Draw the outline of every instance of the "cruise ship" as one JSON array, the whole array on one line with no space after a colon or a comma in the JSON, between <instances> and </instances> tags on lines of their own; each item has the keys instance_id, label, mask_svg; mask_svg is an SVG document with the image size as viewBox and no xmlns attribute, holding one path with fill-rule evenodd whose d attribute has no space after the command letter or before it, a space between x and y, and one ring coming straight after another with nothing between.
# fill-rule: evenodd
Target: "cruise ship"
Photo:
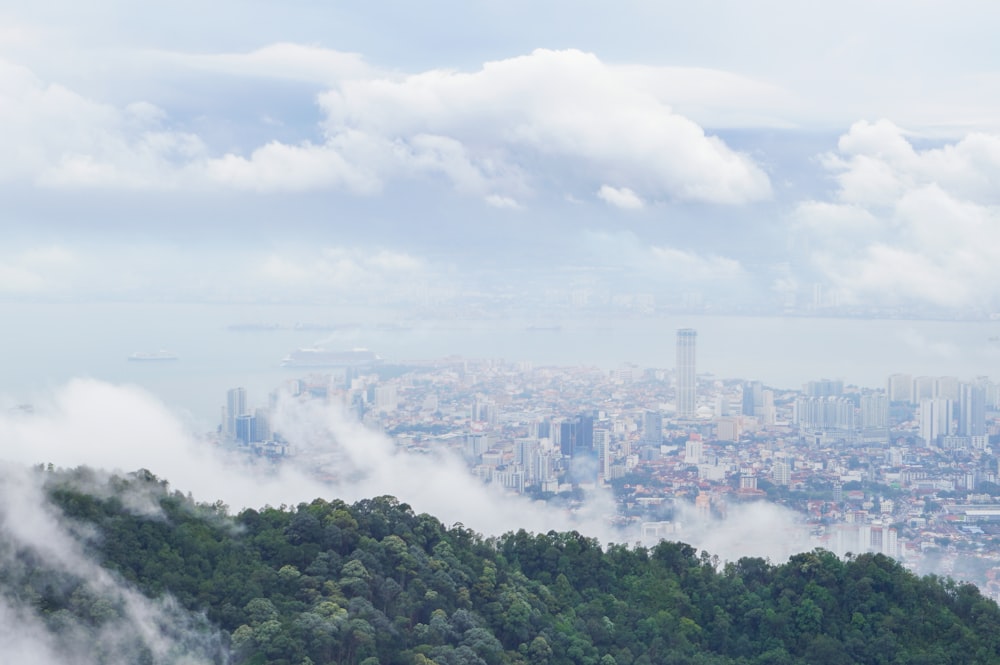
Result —
<instances>
[{"instance_id":1,"label":"cruise ship","mask_svg":"<svg viewBox=\"0 0 1000 665\"><path fill-rule=\"evenodd\" d=\"M367 367L382 363L383 359L375 353L367 349L359 348L346 351L330 351L318 348L303 348L292 352L282 361L281 366L288 367L323 368L327 367L332 368Z\"/></svg>"}]
</instances>

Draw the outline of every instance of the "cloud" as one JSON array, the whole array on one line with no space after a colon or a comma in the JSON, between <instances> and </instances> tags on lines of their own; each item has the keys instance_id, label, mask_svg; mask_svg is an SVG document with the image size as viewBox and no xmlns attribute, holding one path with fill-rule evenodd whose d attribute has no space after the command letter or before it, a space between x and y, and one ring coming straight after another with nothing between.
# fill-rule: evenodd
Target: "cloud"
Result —
<instances>
[{"instance_id":1,"label":"cloud","mask_svg":"<svg viewBox=\"0 0 1000 665\"><path fill-rule=\"evenodd\" d=\"M342 187L359 194L375 194L381 189L382 181L376 172L352 164L344 155L328 145L318 145L308 142L297 145L289 145L274 141L254 150L247 158L232 153L216 158L208 159L191 169L203 173L207 182L222 186L261 192L293 192Z\"/></svg>"},{"instance_id":2,"label":"cloud","mask_svg":"<svg viewBox=\"0 0 1000 665\"><path fill-rule=\"evenodd\" d=\"M481 482L456 455L444 448L419 454L405 451L381 433L369 429L347 414L341 402L298 398L280 392L271 423L292 445L294 456L277 466L255 464L190 434L162 404L139 388L75 379L35 405L35 414L0 410L0 435L8 461L26 465L50 462L67 468L82 465L119 472L147 468L182 492L192 492L198 501L211 503L221 499L233 509L308 502L319 496L334 496L350 502L388 494L451 525L457 522L489 536L523 528L536 532L575 530L606 542L636 542L638 534L611 529L608 518L616 512L611 492L593 492L581 508L570 512L556 506L505 493ZM732 506L727 519L705 523L690 506L677 505L684 529L678 537L728 559L749 555L783 557L809 544L804 540L756 538L750 534L780 531L802 535L794 515L774 505ZM13 483L0 481L1 515L21 515L13 540L28 541L62 565L83 572L90 570L49 517L39 517L31 511L38 502L36 487ZM140 511L149 511L141 495L130 504Z\"/></svg>"},{"instance_id":3,"label":"cloud","mask_svg":"<svg viewBox=\"0 0 1000 665\"><path fill-rule=\"evenodd\" d=\"M588 231L584 234L585 245L593 254L593 259L604 264L634 273L645 281L668 282L677 284L736 283L745 279L746 271L738 260L728 257L665 245L649 245L632 232L609 233Z\"/></svg>"},{"instance_id":4,"label":"cloud","mask_svg":"<svg viewBox=\"0 0 1000 665\"><path fill-rule=\"evenodd\" d=\"M324 85L332 85L346 79L367 79L380 72L366 62L360 54L344 52L312 45L279 42L245 53L194 54L163 51L147 53L156 61L208 71L248 77L268 77L286 80L295 80Z\"/></svg>"},{"instance_id":5,"label":"cloud","mask_svg":"<svg viewBox=\"0 0 1000 665\"><path fill-rule=\"evenodd\" d=\"M782 562L795 553L811 549L808 534L801 516L788 508L763 501L734 504L726 508L725 517L706 517L700 514L692 503L679 503L675 504L675 519L681 526L680 533L675 537L713 555L724 561L735 561L742 557L761 557L776 562Z\"/></svg>"},{"instance_id":6,"label":"cloud","mask_svg":"<svg viewBox=\"0 0 1000 665\"><path fill-rule=\"evenodd\" d=\"M454 290L449 276L453 268L395 248L354 245L322 246L287 245L276 249L230 248L226 252L140 243L109 244L98 246L31 245L0 250L0 299L191 301L218 301L243 302L260 301L357 302L410 302Z\"/></svg>"},{"instance_id":7,"label":"cloud","mask_svg":"<svg viewBox=\"0 0 1000 665\"><path fill-rule=\"evenodd\" d=\"M184 130L162 109L141 99L121 107L90 99L65 87L44 82L29 70L0 60L0 121L8 128L0 145L9 156L0 179L26 179L44 187L172 190L241 189L268 193L332 189L363 195L379 194L386 182L399 179L441 179L461 195L477 197L493 207L515 208L546 186L556 172L571 174L581 192L613 179L629 181L634 197L735 204L770 198L770 179L754 162L669 107L663 78L604 63L591 53L539 50L527 55L484 63L477 72L433 70L407 75L370 68L358 55L284 43L243 54L156 56L195 68L224 73L309 81L328 88L316 97L324 118L314 138L294 143L273 139L245 150L211 151L217 137Z\"/></svg>"},{"instance_id":8,"label":"cloud","mask_svg":"<svg viewBox=\"0 0 1000 665\"><path fill-rule=\"evenodd\" d=\"M42 665L93 662L97 659L117 665L136 661L144 649L155 661L208 662L221 652L219 636L206 628L204 621L185 612L169 596L154 600L146 598L87 556L80 540L88 533L69 524L47 501L43 492L44 474L4 462L0 467L0 561L4 572L4 584L0 590L0 654L5 662L30 662ZM43 615L30 600L33 577L46 575L56 594L74 590L72 598L102 604L103 619L92 626L83 626L68 615L57 622L52 614Z\"/></svg>"},{"instance_id":9,"label":"cloud","mask_svg":"<svg viewBox=\"0 0 1000 665\"><path fill-rule=\"evenodd\" d=\"M0 295L49 295L67 292L80 265L79 257L73 252L61 246L40 246L0 256Z\"/></svg>"},{"instance_id":10,"label":"cloud","mask_svg":"<svg viewBox=\"0 0 1000 665\"><path fill-rule=\"evenodd\" d=\"M443 286L437 273L440 268L432 266L422 259L409 253L388 249L366 249L350 247L328 247L320 250L288 251L270 254L261 264L257 272L249 276L252 291L263 297L288 298L289 289L294 289L298 297L317 298L323 300L401 301L412 302Z\"/></svg>"},{"instance_id":11,"label":"cloud","mask_svg":"<svg viewBox=\"0 0 1000 665\"><path fill-rule=\"evenodd\" d=\"M739 279L744 275L744 271L738 260L714 255L701 255L694 252L663 246L651 246L650 251L658 269L681 280L702 283L715 280L722 281Z\"/></svg>"},{"instance_id":12,"label":"cloud","mask_svg":"<svg viewBox=\"0 0 1000 665\"><path fill-rule=\"evenodd\" d=\"M809 201L798 205L793 216L793 230L815 268L834 285L843 301L893 304L918 302L944 307L995 306L993 285L1000 277L1000 211L996 185L1000 185L1000 136L975 133L955 142L919 150L905 131L886 121L857 123L838 141L838 151L822 158L838 186L831 201Z\"/></svg>"},{"instance_id":13,"label":"cloud","mask_svg":"<svg viewBox=\"0 0 1000 665\"><path fill-rule=\"evenodd\" d=\"M74 380L35 406L34 415L0 411L0 432L7 460L22 464L51 463L69 468L84 465L122 473L146 467L181 491L191 491L201 501L223 500L235 509L295 503L333 494L350 501L390 493L420 512L429 512L448 524L457 522L491 535L522 527L541 531L579 528L598 538L612 539L612 532L588 511L575 518L558 509L523 498L507 496L478 481L458 458L445 451L423 456L398 451L389 439L349 418L340 404L314 400L299 401L286 395L279 402L273 423L292 444L297 456L279 467L248 465L244 459L225 455L211 444L191 435L161 403L138 388L88 380ZM600 509L614 509L605 496ZM320 473L329 473L333 480L317 480Z\"/></svg>"},{"instance_id":14,"label":"cloud","mask_svg":"<svg viewBox=\"0 0 1000 665\"><path fill-rule=\"evenodd\" d=\"M627 210L635 210L642 209L644 205L643 201L630 188L616 188L608 185L604 185L597 191L597 196L609 204Z\"/></svg>"},{"instance_id":15,"label":"cloud","mask_svg":"<svg viewBox=\"0 0 1000 665\"><path fill-rule=\"evenodd\" d=\"M492 172L522 168L516 157L524 152L539 158L576 160L585 176L600 181L612 173L627 177L642 194L678 199L736 204L770 197L769 178L748 158L728 148L721 140L706 135L698 125L679 115L631 76L585 52L539 50L528 55L485 63L481 70L472 73L434 70L404 77L347 81L320 96L320 104L327 116L323 126L331 141L352 133L389 139L408 149L418 137L428 135L448 137L462 144L485 181L501 189L519 183L498 181ZM541 174L528 172L524 177L526 186Z\"/></svg>"}]
</instances>

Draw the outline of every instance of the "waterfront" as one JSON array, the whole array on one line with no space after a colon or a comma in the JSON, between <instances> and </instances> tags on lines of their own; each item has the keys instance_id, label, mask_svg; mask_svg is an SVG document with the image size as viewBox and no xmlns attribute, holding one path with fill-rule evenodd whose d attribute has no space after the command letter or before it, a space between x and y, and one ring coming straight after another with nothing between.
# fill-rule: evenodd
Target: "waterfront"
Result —
<instances>
[{"instance_id":1,"label":"waterfront","mask_svg":"<svg viewBox=\"0 0 1000 665\"><path fill-rule=\"evenodd\" d=\"M698 331L697 371L723 378L757 379L779 388L798 388L806 380L828 377L863 386L882 387L888 374L903 372L916 375L987 376L1000 379L1000 345L990 340L1000 329L1000 322L924 321L700 315L638 317L615 312L546 314L440 319L388 308L291 305L138 304L129 303L7 304L0 353L0 393L6 403L31 401L76 376L139 385L153 393L197 429L214 428L227 387L246 386L252 402L260 402L283 381L309 372L279 365L293 349L320 345L333 351L366 346L393 364L456 355L470 358L499 358L542 365L587 365L609 370L622 364L673 369L675 329L690 326ZM161 349L176 353L179 361L168 363L129 363L129 354ZM276 329L232 330L250 324L276 325Z\"/></svg>"}]
</instances>

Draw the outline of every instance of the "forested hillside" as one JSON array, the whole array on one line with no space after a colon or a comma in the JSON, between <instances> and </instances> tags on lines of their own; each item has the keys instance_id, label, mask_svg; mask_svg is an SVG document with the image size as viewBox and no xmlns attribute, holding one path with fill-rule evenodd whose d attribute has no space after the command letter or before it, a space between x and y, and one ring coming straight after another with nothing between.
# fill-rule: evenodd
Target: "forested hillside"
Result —
<instances>
[{"instance_id":1,"label":"forested hillside","mask_svg":"<svg viewBox=\"0 0 1000 665\"><path fill-rule=\"evenodd\" d=\"M885 556L865 554L845 562L822 550L801 554L778 566L753 557L723 564L681 543L665 542L653 548L601 544L577 533L512 533L488 539L460 525L447 526L387 496L352 504L322 498L292 507L266 507L230 515L222 504L197 504L146 472L104 479L82 469L68 472L37 470L50 500L100 564L151 597L170 596L190 612L208 619L193 630L216 634L217 649L201 649L199 657L237 663L440 664L644 665L654 663L747 664L842 664L1000 663L1000 609L971 586L935 578L918 578ZM15 574L6 569L2 576L4 598L31 606L50 627L71 626L80 634L99 634L102 624L125 611L121 605L88 596L84 580L54 581L42 571ZM158 654L145 649L134 662L168 662L177 652ZM92 662L99 662L103 652L96 648Z\"/></svg>"}]
</instances>

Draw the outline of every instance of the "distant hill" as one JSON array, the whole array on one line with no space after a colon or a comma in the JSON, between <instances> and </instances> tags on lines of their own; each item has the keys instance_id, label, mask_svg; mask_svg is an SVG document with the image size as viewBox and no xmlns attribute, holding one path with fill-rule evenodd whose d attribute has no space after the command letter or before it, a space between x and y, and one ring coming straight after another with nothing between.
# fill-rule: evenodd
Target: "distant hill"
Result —
<instances>
[{"instance_id":1,"label":"distant hill","mask_svg":"<svg viewBox=\"0 0 1000 665\"><path fill-rule=\"evenodd\" d=\"M229 515L222 504L198 504L146 471L119 478L85 470L33 472L61 523L122 588L136 588L160 609L151 631L170 639L168 647L157 647L155 634L106 641L117 621L133 612L125 591L107 599L86 578L45 566L54 557L14 543L0 570L0 591L6 607L47 635L54 653L72 648L88 662L202 662L306 665L438 664L641 665L684 663L705 665L854 664L890 665L1000 663L1000 609L972 586L933 577L918 578L886 556L865 554L846 561L821 550L796 555L779 565L752 557L723 564L683 543L665 542L650 549L620 545L604 546L577 533L515 533L488 539L458 524L450 527L387 496L353 503L321 499L291 507L267 507Z\"/></svg>"}]
</instances>

